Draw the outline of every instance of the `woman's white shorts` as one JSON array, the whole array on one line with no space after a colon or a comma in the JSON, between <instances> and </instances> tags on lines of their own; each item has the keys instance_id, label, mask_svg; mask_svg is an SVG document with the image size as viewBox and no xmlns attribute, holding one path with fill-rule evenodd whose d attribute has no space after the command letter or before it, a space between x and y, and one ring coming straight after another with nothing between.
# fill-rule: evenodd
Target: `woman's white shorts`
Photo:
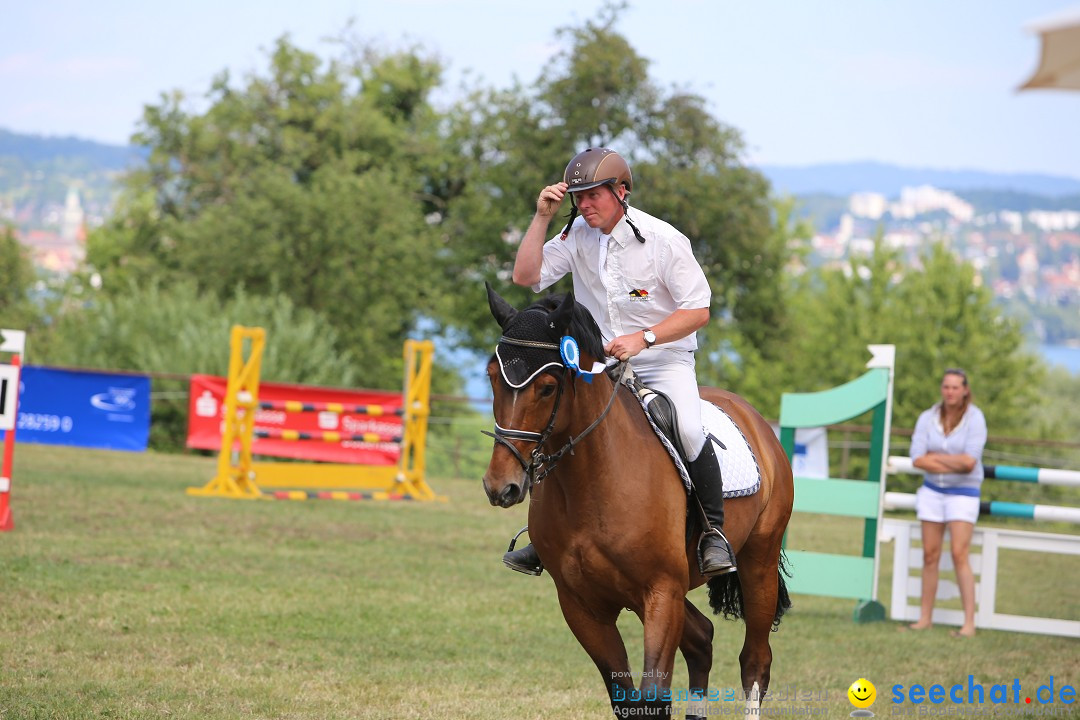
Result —
<instances>
[{"instance_id":1,"label":"woman's white shorts","mask_svg":"<svg viewBox=\"0 0 1080 720\"><path fill-rule=\"evenodd\" d=\"M962 521L975 524L979 516L980 501L978 497L942 493L921 485L916 492L916 512L918 520L940 523L945 523L953 521Z\"/></svg>"}]
</instances>

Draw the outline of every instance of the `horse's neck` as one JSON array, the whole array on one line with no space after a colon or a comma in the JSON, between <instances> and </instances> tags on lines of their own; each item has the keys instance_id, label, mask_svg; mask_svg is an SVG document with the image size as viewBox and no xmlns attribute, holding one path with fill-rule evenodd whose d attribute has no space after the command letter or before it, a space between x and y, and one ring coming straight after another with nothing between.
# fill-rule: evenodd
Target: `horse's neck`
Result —
<instances>
[{"instance_id":1,"label":"horse's neck","mask_svg":"<svg viewBox=\"0 0 1080 720\"><path fill-rule=\"evenodd\" d=\"M562 457L550 476L568 505L588 505L601 504L620 490L618 486L641 470L641 458L649 452L650 444L655 438L641 434L640 423L636 422L623 398L615 397L606 415L573 449ZM588 430L589 426L603 414L615 388L611 381L598 381L590 385L575 379L577 385L571 410L572 418L566 431L553 438L551 450L556 450Z\"/></svg>"}]
</instances>

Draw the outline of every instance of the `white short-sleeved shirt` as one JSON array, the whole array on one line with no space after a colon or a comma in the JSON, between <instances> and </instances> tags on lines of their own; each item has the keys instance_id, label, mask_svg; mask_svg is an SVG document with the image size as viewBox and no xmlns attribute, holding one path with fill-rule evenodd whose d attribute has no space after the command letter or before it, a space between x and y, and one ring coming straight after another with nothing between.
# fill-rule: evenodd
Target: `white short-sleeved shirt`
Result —
<instances>
[{"instance_id":1,"label":"white short-sleeved shirt","mask_svg":"<svg viewBox=\"0 0 1080 720\"><path fill-rule=\"evenodd\" d=\"M979 488L983 480L982 456L988 433L985 417L976 405L969 405L957 426L946 436L940 420L940 403L920 414L913 433L909 456L914 460L930 452L949 454L966 454L976 459L976 464L970 474L950 473L924 473L925 480L939 486Z\"/></svg>"},{"instance_id":2,"label":"white short-sleeved shirt","mask_svg":"<svg viewBox=\"0 0 1080 720\"><path fill-rule=\"evenodd\" d=\"M619 336L654 327L679 309L709 308L711 301L711 291L705 275L694 256L688 239L671 225L631 207L629 215L647 242L640 243L625 220L620 219L609 236L588 225L583 218L577 218L565 241L558 235L544 244L540 281L532 289L538 293L569 273L573 273L574 298L589 310L600 328L605 343ZM697 349L696 332L686 337L657 347L693 351Z\"/></svg>"}]
</instances>

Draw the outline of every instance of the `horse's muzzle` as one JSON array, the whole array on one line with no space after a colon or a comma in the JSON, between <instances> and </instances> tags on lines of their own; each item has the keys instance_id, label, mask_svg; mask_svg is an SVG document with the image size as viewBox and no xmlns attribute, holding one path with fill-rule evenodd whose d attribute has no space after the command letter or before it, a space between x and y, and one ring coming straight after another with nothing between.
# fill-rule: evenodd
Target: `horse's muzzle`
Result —
<instances>
[{"instance_id":1,"label":"horse's muzzle","mask_svg":"<svg viewBox=\"0 0 1080 720\"><path fill-rule=\"evenodd\" d=\"M516 482L506 482L500 490L493 489L495 483L491 482L489 477L485 475L483 482L485 490L491 505L508 508L523 501L527 494L527 488L523 485Z\"/></svg>"}]
</instances>

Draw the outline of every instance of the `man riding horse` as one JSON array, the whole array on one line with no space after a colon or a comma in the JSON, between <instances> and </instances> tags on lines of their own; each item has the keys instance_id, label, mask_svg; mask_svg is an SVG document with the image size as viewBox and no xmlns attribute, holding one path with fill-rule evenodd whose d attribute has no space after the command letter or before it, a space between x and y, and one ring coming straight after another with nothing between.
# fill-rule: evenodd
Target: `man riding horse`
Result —
<instances>
[{"instance_id":1,"label":"man riding horse","mask_svg":"<svg viewBox=\"0 0 1080 720\"><path fill-rule=\"evenodd\" d=\"M686 237L674 227L635 208L632 212L626 200L633 188L631 169L623 157L608 148L590 148L576 155L565 168L563 181L543 188L537 200L537 210L519 248L513 272L513 282L540 292L571 272L575 299L589 310L601 330L606 354L631 364L634 372L648 387L666 395L677 409L679 438L695 491L710 527L703 533L698 554L702 576L711 577L735 570L735 557L722 529L724 518L721 472L712 442L706 442L701 419L700 401L695 369L696 331L708 324L712 291ZM505 564L516 571L537 575L543 571L539 556L531 544L503 555ZM568 192L571 200L570 219L563 231L546 242L549 224Z\"/></svg>"}]
</instances>

